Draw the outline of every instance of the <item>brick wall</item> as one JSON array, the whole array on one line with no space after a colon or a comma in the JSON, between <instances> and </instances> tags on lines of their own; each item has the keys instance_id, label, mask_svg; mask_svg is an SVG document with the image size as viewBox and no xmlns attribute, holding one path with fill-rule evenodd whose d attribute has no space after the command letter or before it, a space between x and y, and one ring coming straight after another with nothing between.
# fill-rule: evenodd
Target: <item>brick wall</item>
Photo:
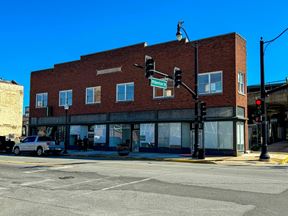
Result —
<instances>
[{"instance_id":1,"label":"brick wall","mask_svg":"<svg viewBox=\"0 0 288 216\"><path fill-rule=\"evenodd\" d=\"M6 136L10 135L12 139L13 138L19 137L21 136L22 128L22 120L23 98L23 86L17 85L11 83L5 82L0 82L0 136Z\"/></svg>"},{"instance_id":2,"label":"brick wall","mask_svg":"<svg viewBox=\"0 0 288 216\"><path fill-rule=\"evenodd\" d=\"M40 108L35 108L36 93L48 92L48 106L53 106L53 116L59 116L64 115L64 108L58 106L59 102L59 90L73 89L73 104L69 111L69 115L78 114L85 114L115 112L171 109L181 109L195 107L191 95L183 88L175 89L175 95L174 99L153 99L153 88L149 86L148 80L145 78L143 70L133 67L134 63L144 64L144 55L150 55L156 60L156 69L172 75L174 66L180 67L183 71L182 75L183 81L193 88L194 78L194 49L191 43L186 43L183 39L181 42L173 41L157 45L147 46L143 43L131 46L84 56L79 60L55 65L53 69L31 72L30 111L30 117L40 117L46 115L46 109ZM202 100L206 101L208 107L229 106L236 106L236 103L246 108L246 95L243 99L238 98L237 89L237 70L240 68L246 71L246 59L245 42L235 33L204 39L199 41L199 73L218 71L223 71L223 93L200 97ZM134 82L134 102L116 102L116 83ZM85 92L87 87L92 87L94 86L101 86L101 104L85 105ZM121 66L122 72L99 75L97 76L97 70L107 69Z\"/></svg>"}]
</instances>

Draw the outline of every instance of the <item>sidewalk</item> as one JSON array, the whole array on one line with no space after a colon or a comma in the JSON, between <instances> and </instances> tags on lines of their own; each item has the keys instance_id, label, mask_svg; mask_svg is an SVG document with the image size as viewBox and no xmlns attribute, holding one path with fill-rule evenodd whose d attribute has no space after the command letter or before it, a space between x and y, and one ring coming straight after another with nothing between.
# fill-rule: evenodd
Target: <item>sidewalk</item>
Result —
<instances>
[{"instance_id":1,"label":"sidewalk","mask_svg":"<svg viewBox=\"0 0 288 216\"><path fill-rule=\"evenodd\" d=\"M191 155L172 154L164 153L144 153L140 152L138 153L132 152L127 156L119 156L116 151L98 151L90 150L85 152L83 151L70 150L66 156L70 157L85 158L93 158L113 160L140 160L163 161L175 162L194 163L218 164L227 165L260 165L258 166L265 165L263 166L272 165L282 165L288 163L288 153L273 152L269 152L270 157L270 161L264 162L259 160L260 152L255 152L244 154L240 156L236 157L228 156L216 156L218 157L210 156L206 156L205 160L193 159L192 160Z\"/></svg>"}]
</instances>

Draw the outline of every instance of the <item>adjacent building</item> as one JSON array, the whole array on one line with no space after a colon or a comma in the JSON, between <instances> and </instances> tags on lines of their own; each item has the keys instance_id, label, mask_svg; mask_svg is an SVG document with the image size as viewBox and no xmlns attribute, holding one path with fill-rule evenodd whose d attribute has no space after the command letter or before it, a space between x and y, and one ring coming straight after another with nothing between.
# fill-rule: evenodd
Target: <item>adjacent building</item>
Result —
<instances>
[{"instance_id":1,"label":"adjacent building","mask_svg":"<svg viewBox=\"0 0 288 216\"><path fill-rule=\"evenodd\" d=\"M26 137L28 135L29 131L29 107L26 106L24 110L24 112L22 122L22 137Z\"/></svg>"},{"instance_id":2,"label":"adjacent building","mask_svg":"<svg viewBox=\"0 0 288 216\"><path fill-rule=\"evenodd\" d=\"M266 84L265 87L266 91L274 91L266 97L267 114L268 122L268 142L271 143L288 140L288 81L276 83ZM249 142L250 146L257 145L261 143L261 120L257 112L255 101L260 98L260 85L252 85L248 87L248 101L249 133Z\"/></svg>"},{"instance_id":3,"label":"adjacent building","mask_svg":"<svg viewBox=\"0 0 288 216\"><path fill-rule=\"evenodd\" d=\"M195 118L194 113L194 102L191 95L183 88L174 88L173 80L168 80L168 88L164 90L159 88L151 87L142 70L132 65L136 63L144 65L145 54L151 56L156 60L156 70L172 75L175 65L183 71L182 80L194 90L194 49L193 42L181 41L173 41L149 46L144 43L88 55L81 56L80 60L55 65L51 69L31 72L30 112L30 134L45 134L53 137L59 142L64 141L67 127L70 148L76 148L78 139L87 136L90 141L91 148L105 150L115 150L118 145L124 143L129 144L131 151L189 153L193 148L194 136L193 123ZM214 37L198 40L199 48L199 67L198 84L200 100L207 102L207 115L204 131L204 143L208 154L221 154L236 155L246 150L248 145L246 74L246 42L241 36L235 33L231 33Z\"/></svg>"},{"instance_id":4,"label":"adjacent building","mask_svg":"<svg viewBox=\"0 0 288 216\"><path fill-rule=\"evenodd\" d=\"M0 80L0 136L5 136L8 138L13 139L17 138L21 136L22 126L22 117L23 97L23 86L22 86L18 84L14 81L9 81L1 79Z\"/></svg>"}]
</instances>

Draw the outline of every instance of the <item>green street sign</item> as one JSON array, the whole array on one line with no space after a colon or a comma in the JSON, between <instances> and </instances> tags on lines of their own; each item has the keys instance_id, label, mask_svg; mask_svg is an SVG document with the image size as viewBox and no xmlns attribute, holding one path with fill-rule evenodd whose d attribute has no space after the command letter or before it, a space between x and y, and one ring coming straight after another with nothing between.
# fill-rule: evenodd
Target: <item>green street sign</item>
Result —
<instances>
[{"instance_id":1,"label":"green street sign","mask_svg":"<svg viewBox=\"0 0 288 216\"><path fill-rule=\"evenodd\" d=\"M167 89L167 80L159 79L155 78L151 78L150 81L150 86L156 87L160 88Z\"/></svg>"}]
</instances>

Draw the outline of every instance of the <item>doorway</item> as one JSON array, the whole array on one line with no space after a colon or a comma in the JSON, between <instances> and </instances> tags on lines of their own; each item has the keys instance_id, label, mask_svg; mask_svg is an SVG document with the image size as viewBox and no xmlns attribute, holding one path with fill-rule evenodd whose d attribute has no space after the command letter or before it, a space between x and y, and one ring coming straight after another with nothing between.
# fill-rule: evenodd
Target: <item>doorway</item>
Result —
<instances>
[{"instance_id":1,"label":"doorway","mask_svg":"<svg viewBox=\"0 0 288 216\"><path fill-rule=\"evenodd\" d=\"M139 124L135 124L133 125L132 126L132 152L139 152L140 146L140 126Z\"/></svg>"}]
</instances>

